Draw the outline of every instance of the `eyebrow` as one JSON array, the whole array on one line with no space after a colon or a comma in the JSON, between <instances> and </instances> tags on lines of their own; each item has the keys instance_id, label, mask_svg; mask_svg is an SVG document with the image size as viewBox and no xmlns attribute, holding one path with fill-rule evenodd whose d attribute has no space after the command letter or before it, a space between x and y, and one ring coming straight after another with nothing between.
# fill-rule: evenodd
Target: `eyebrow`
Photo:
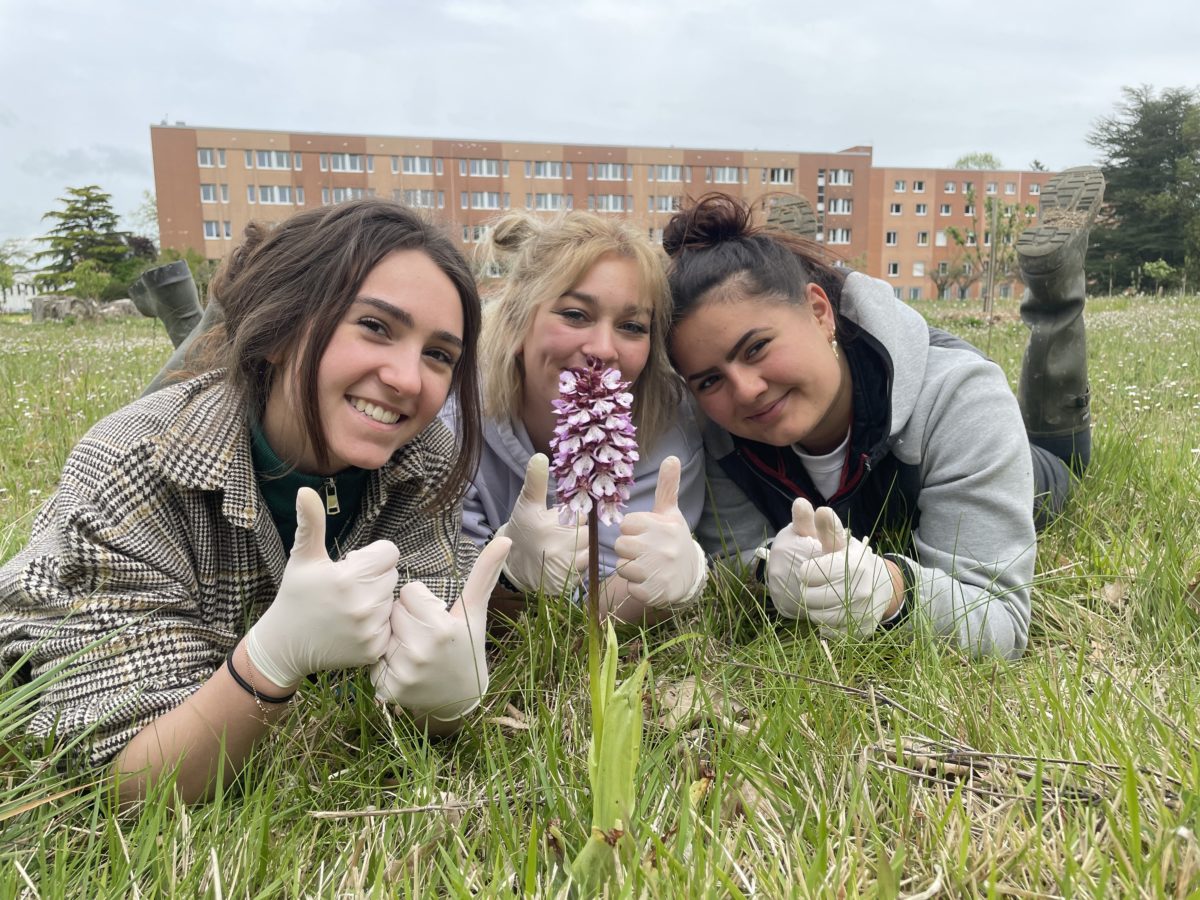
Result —
<instances>
[{"instance_id":1,"label":"eyebrow","mask_svg":"<svg viewBox=\"0 0 1200 900\"><path fill-rule=\"evenodd\" d=\"M724 359L727 363L732 362L739 353L742 347L755 336L760 333L769 330L766 328L752 328L743 334L726 354ZM706 377L716 372L716 367L709 367L708 369L686 376L684 381L689 382Z\"/></svg>"},{"instance_id":2,"label":"eyebrow","mask_svg":"<svg viewBox=\"0 0 1200 900\"><path fill-rule=\"evenodd\" d=\"M405 327L411 329L415 328L415 321L411 314L405 310L393 304L377 298L364 296L356 298L356 302L369 306L397 321ZM434 337L450 344L461 350L464 346L463 340L451 332L440 330L434 332Z\"/></svg>"},{"instance_id":3,"label":"eyebrow","mask_svg":"<svg viewBox=\"0 0 1200 900\"><path fill-rule=\"evenodd\" d=\"M595 307L599 304L598 298L593 295L574 289L568 289L561 297L570 297ZM622 315L644 314L648 316L652 313L647 307L634 303L630 303L620 311Z\"/></svg>"}]
</instances>

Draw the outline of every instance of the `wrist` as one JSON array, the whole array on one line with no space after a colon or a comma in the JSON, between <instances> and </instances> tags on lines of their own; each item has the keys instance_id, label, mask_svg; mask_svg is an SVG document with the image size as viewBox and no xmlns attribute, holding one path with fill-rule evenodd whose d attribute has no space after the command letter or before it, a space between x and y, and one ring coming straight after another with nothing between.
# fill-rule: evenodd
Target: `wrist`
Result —
<instances>
[{"instance_id":1,"label":"wrist","mask_svg":"<svg viewBox=\"0 0 1200 900\"><path fill-rule=\"evenodd\" d=\"M265 694L284 695L295 691L304 676L300 675L293 676L281 669L273 663L257 634L255 625L235 649L234 658L239 670L245 672L257 689Z\"/></svg>"}]
</instances>

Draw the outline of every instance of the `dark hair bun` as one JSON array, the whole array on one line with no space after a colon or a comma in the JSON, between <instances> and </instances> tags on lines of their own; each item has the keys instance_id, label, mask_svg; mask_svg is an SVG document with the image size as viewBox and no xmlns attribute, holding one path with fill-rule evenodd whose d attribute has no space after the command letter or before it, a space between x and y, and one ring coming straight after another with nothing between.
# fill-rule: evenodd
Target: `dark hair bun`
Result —
<instances>
[{"instance_id":1,"label":"dark hair bun","mask_svg":"<svg viewBox=\"0 0 1200 900\"><path fill-rule=\"evenodd\" d=\"M664 230L663 247L669 256L675 257L686 250L698 250L707 249L723 242L740 239L754 235L758 231L752 224L752 211L750 206L741 200L722 193L707 194L687 205L673 216Z\"/></svg>"}]
</instances>

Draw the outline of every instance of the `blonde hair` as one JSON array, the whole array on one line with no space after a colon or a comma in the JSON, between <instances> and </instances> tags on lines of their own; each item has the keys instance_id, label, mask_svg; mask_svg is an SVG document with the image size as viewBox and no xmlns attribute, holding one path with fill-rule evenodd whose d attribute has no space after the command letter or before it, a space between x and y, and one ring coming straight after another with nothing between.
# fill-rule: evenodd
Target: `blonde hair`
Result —
<instances>
[{"instance_id":1,"label":"blonde hair","mask_svg":"<svg viewBox=\"0 0 1200 900\"><path fill-rule=\"evenodd\" d=\"M668 361L666 337L670 322L671 304L665 272L665 254L638 229L624 220L573 210L546 221L522 212L507 213L494 223L480 263L482 271L502 273L502 279L485 300L480 349L484 415L496 419L520 419L523 393L523 372L519 354L538 307L560 297L577 284L600 258L610 253L635 262L643 298L648 301L651 313L650 350L646 364L631 388L634 395L633 417L640 443L648 448L672 419L682 396L682 383Z\"/></svg>"}]
</instances>

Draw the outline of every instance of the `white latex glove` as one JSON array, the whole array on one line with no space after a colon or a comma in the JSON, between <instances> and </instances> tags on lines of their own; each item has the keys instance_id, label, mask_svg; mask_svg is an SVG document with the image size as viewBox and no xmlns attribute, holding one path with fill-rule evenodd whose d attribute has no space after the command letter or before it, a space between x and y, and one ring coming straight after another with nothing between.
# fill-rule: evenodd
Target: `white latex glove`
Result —
<instances>
[{"instance_id":1,"label":"white latex glove","mask_svg":"<svg viewBox=\"0 0 1200 900\"><path fill-rule=\"evenodd\" d=\"M851 633L868 636L876 629L893 598L893 580L885 560L874 553L865 542L851 537L830 507L822 507L815 511L807 500L799 497L792 506L793 522L780 531L772 546L767 564L767 580L772 602L781 615L793 618L802 615L817 625L822 634L831 637Z\"/></svg>"},{"instance_id":2,"label":"white latex glove","mask_svg":"<svg viewBox=\"0 0 1200 900\"><path fill-rule=\"evenodd\" d=\"M450 609L421 582L410 582L401 588L391 613L391 638L382 657L372 666L371 675L378 699L405 707L417 714L441 721L452 721L470 712L479 704L490 682L485 655L485 627L488 603L511 545L507 538L496 537L482 550L458 600Z\"/></svg>"},{"instance_id":3,"label":"white latex glove","mask_svg":"<svg viewBox=\"0 0 1200 900\"><path fill-rule=\"evenodd\" d=\"M586 568L588 534L586 524L564 525L559 522L557 510L547 507L548 472L549 462L545 454L537 453L529 461L522 489L508 521L496 531L496 537L508 537L512 542L512 549L502 570L510 582L525 591L542 590L547 593L557 594L573 590L580 582L581 574Z\"/></svg>"},{"instance_id":4,"label":"white latex glove","mask_svg":"<svg viewBox=\"0 0 1200 900\"><path fill-rule=\"evenodd\" d=\"M287 688L313 672L371 664L386 648L390 632L389 621L398 574L396 567L400 555L394 543L382 539L350 553L338 562L331 560L325 548L325 510L319 495L310 488L300 488L296 500L297 527L294 544L276 598L247 634L246 650L255 669L276 685Z\"/></svg>"},{"instance_id":5,"label":"white latex glove","mask_svg":"<svg viewBox=\"0 0 1200 900\"><path fill-rule=\"evenodd\" d=\"M618 558L616 571L628 584L628 594L647 607L665 609L683 607L698 598L707 580L705 553L694 539L678 504L681 465L678 458L669 455L660 466L652 512L635 512L624 517L614 549Z\"/></svg>"}]
</instances>

